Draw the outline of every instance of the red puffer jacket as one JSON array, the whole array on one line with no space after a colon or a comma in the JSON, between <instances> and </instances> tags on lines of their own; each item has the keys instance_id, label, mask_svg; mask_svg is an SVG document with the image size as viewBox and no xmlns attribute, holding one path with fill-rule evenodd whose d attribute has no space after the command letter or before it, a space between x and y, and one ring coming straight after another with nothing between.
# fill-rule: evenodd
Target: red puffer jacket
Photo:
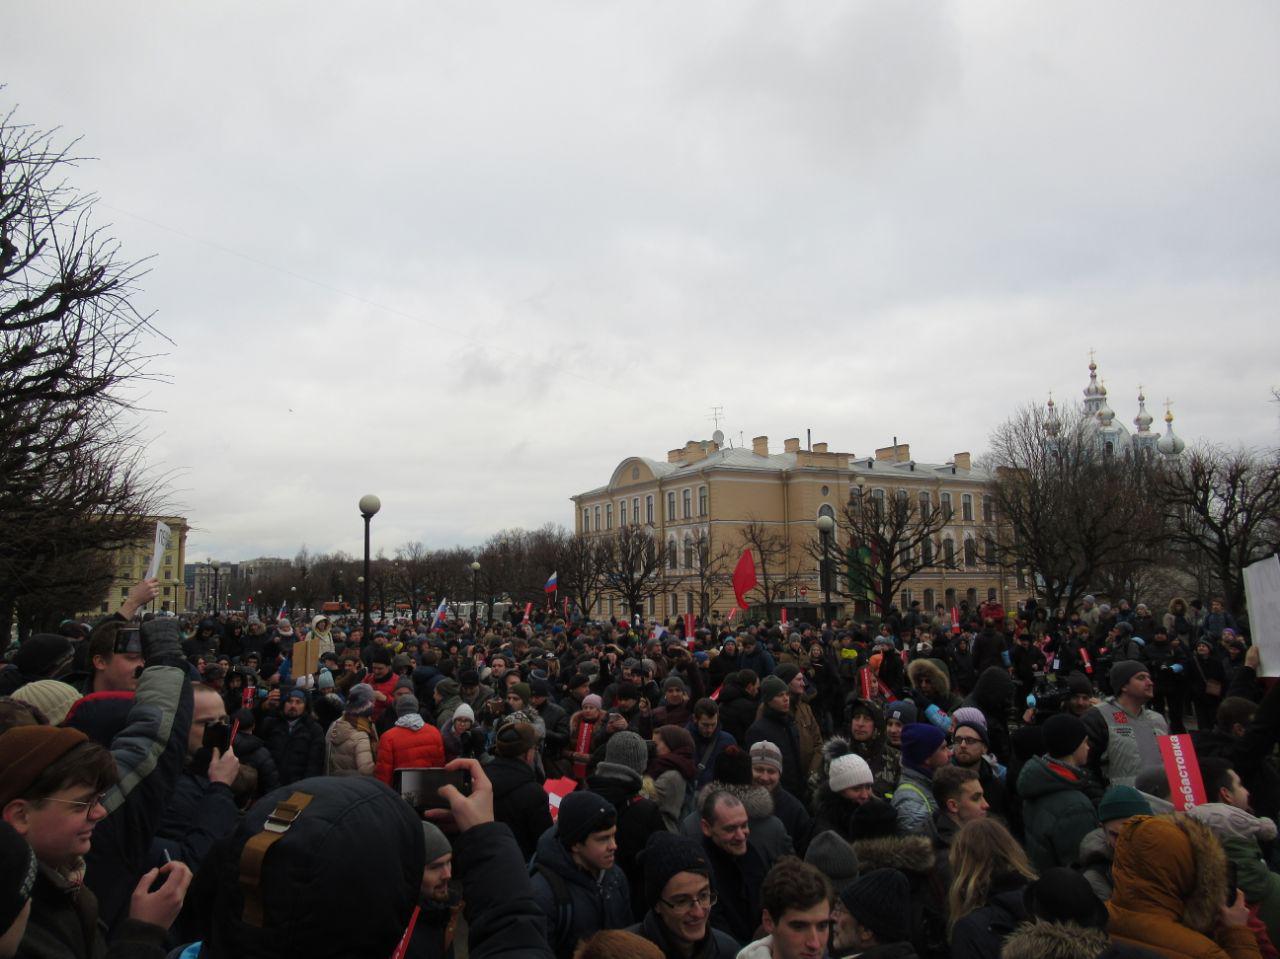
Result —
<instances>
[{"instance_id":1,"label":"red puffer jacket","mask_svg":"<svg viewBox=\"0 0 1280 959\"><path fill-rule=\"evenodd\" d=\"M427 724L416 730L398 725L391 728L379 739L375 776L388 785L392 784L394 770L398 768L418 768L441 767L446 761L442 736L437 728Z\"/></svg>"}]
</instances>

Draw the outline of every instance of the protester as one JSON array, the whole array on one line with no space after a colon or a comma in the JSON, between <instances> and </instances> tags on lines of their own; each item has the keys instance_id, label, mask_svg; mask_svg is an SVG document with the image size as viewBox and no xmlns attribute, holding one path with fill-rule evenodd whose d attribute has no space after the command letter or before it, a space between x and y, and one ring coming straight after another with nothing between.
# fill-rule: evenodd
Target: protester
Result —
<instances>
[{"instance_id":1,"label":"protester","mask_svg":"<svg viewBox=\"0 0 1280 959\"><path fill-rule=\"evenodd\" d=\"M753 784L763 788L768 792L774 803L773 815L780 821L791 838L796 853L803 856L812 828L812 821L809 812L801 802L780 786L783 764L781 752L769 741L759 741L749 749Z\"/></svg>"},{"instance_id":2,"label":"protester","mask_svg":"<svg viewBox=\"0 0 1280 959\"><path fill-rule=\"evenodd\" d=\"M739 959L821 959L826 953L831 927L832 892L828 880L815 868L794 857L786 857L774 865L765 878L760 896L762 905L761 926L766 935L750 944L739 953Z\"/></svg>"},{"instance_id":3,"label":"protester","mask_svg":"<svg viewBox=\"0 0 1280 959\"><path fill-rule=\"evenodd\" d=\"M831 959L854 957L861 959L916 959L916 952L910 941L910 889L908 879L897 869L875 869L843 887L836 897L832 912Z\"/></svg>"},{"instance_id":4,"label":"protester","mask_svg":"<svg viewBox=\"0 0 1280 959\"><path fill-rule=\"evenodd\" d=\"M1135 816L1151 816L1153 811L1146 797L1132 786L1111 786L1105 791L1097 808L1097 815L1101 825L1082 838L1073 866L1080 870L1095 896L1103 903L1110 899L1113 887L1111 872L1116 840L1125 821Z\"/></svg>"},{"instance_id":5,"label":"protester","mask_svg":"<svg viewBox=\"0 0 1280 959\"><path fill-rule=\"evenodd\" d=\"M746 732L745 746L749 747L762 740L767 740L777 747L783 757L783 776L781 786L803 802L807 797L807 775L800 748L799 732L790 709L791 696L786 683L778 677L770 675L765 678L760 685L761 706L759 716Z\"/></svg>"},{"instance_id":6,"label":"protester","mask_svg":"<svg viewBox=\"0 0 1280 959\"><path fill-rule=\"evenodd\" d=\"M686 726L693 738L697 773L695 784L699 790L713 780L715 761L725 749L736 744L734 738L720 726L718 702L709 698L702 698L694 705L693 718Z\"/></svg>"},{"instance_id":7,"label":"protester","mask_svg":"<svg viewBox=\"0 0 1280 959\"><path fill-rule=\"evenodd\" d=\"M700 844L690 838L661 831L651 835L640 858L643 864L642 893L645 909L642 920L628 930L641 936L658 947L664 959L731 959L738 954L739 944L724 932L711 926L709 920L717 898L710 881L710 866Z\"/></svg>"},{"instance_id":8,"label":"protester","mask_svg":"<svg viewBox=\"0 0 1280 959\"><path fill-rule=\"evenodd\" d=\"M498 727L493 748L493 758L484 768L492 786L495 818L510 827L526 861L533 857L542 834L553 826L546 797L534 769L537 753L537 739L534 727L522 720L509 721ZM385 737L379 748L379 762L386 744Z\"/></svg>"},{"instance_id":9,"label":"protester","mask_svg":"<svg viewBox=\"0 0 1280 959\"><path fill-rule=\"evenodd\" d=\"M693 807L696 772L693 753L694 747L693 737L682 726L664 725L654 730L655 754L648 766L647 773L654 783L654 797L659 806L667 829L674 832L679 830L682 819Z\"/></svg>"},{"instance_id":10,"label":"protester","mask_svg":"<svg viewBox=\"0 0 1280 959\"><path fill-rule=\"evenodd\" d=\"M925 833L933 836L933 818L938 809L932 788L933 772L949 763L951 758L945 735L939 728L930 724L914 723L904 727L902 735L902 777L892 799L892 805L898 817L899 828L905 833Z\"/></svg>"},{"instance_id":11,"label":"protester","mask_svg":"<svg viewBox=\"0 0 1280 959\"><path fill-rule=\"evenodd\" d=\"M999 959L1002 942L1026 917L1024 891L1027 883L1037 877L1025 853L1005 827L995 819L984 817L972 820L960 829L951 846L949 862L952 875L948 903L952 959Z\"/></svg>"},{"instance_id":12,"label":"protester","mask_svg":"<svg viewBox=\"0 0 1280 959\"><path fill-rule=\"evenodd\" d=\"M1170 733L1166 718L1146 707L1154 695L1154 684L1148 669L1143 663L1127 659L1112 666L1108 677L1114 694L1092 708L1083 718L1090 743L1090 763L1109 784L1132 785L1138 774L1145 768L1162 764L1156 737Z\"/></svg>"},{"instance_id":13,"label":"protester","mask_svg":"<svg viewBox=\"0 0 1280 959\"><path fill-rule=\"evenodd\" d=\"M1033 867L1042 872L1054 866L1068 866L1075 863L1082 839L1099 825L1096 810L1086 791L1090 786L1085 768L1090 746L1087 729L1082 721L1066 713L1051 716L1044 726L1046 756L1031 759L1021 770L1018 782L1018 792L1021 798L1026 850Z\"/></svg>"},{"instance_id":14,"label":"protester","mask_svg":"<svg viewBox=\"0 0 1280 959\"><path fill-rule=\"evenodd\" d=\"M703 837L702 847L711 868L712 886L718 899L711 912L711 924L741 945L751 941L759 920L760 890L766 871L765 863L748 842L750 827L747 811L740 799L726 791L711 791L701 802L700 817Z\"/></svg>"},{"instance_id":15,"label":"protester","mask_svg":"<svg viewBox=\"0 0 1280 959\"><path fill-rule=\"evenodd\" d=\"M420 714L418 700L412 694L396 697L393 707L396 718L394 725L378 739L374 776L388 785L392 784L395 770L405 768L428 768L444 766L446 760L443 740L438 729L426 723Z\"/></svg>"},{"instance_id":16,"label":"protester","mask_svg":"<svg viewBox=\"0 0 1280 959\"><path fill-rule=\"evenodd\" d=\"M369 685L359 684L351 688L343 715L333 723L326 735L327 760L326 767L328 774L337 776L374 775L376 768L376 753L378 737L373 724L374 702L374 691Z\"/></svg>"},{"instance_id":17,"label":"protester","mask_svg":"<svg viewBox=\"0 0 1280 959\"><path fill-rule=\"evenodd\" d=\"M269 697L260 726L260 733L272 755L282 784L287 784L322 774L324 765L325 741L324 732L308 711L309 699L307 691L296 687L291 689L277 710Z\"/></svg>"}]
</instances>

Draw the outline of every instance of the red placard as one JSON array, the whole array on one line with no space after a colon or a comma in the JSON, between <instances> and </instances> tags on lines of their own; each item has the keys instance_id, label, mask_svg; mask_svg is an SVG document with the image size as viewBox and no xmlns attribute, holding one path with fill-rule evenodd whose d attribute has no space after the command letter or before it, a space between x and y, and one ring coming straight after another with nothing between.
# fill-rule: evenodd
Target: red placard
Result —
<instances>
[{"instance_id":1,"label":"red placard","mask_svg":"<svg viewBox=\"0 0 1280 959\"><path fill-rule=\"evenodd\" d=\"M1176 811L1183 812L1195 806L1205 804L1207 800L1196 753L1190 735L1170 735L1157 737L1171 791L1170 799L1174 805Z\"/></svg>"}]
</instances>

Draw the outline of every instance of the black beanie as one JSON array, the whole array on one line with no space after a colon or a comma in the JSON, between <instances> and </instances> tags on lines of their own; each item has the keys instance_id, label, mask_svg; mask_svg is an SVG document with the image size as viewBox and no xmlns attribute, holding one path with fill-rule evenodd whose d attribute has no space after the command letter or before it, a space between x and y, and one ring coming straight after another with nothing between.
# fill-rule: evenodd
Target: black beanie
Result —
<instances>
[{"instance_id":1,"label":"black beanie","mask_svg":"<svg viewBox=\"0 0 1280 959\"><path fill-rule=\"evenodd\" d=\"M745 751L735 746L725 748L716 759L714 766L714 777L715 781L726 785L749 786L753 784L753 776L750 755Z\"/></svg>"},{"instance_id":2,"label":"black beanie","mask_svg":"<svg viewBox=\"0 0 1280 959\"><path fill-rule=\"evenodd\" d=\"M1062 867L1053 867L1046 870L1039 879L1027 884L1024 893L1024 903L1027 913L1032 917L1053 922L1074 922L1082 926L1106 930L1108 915L1106 908L1094 893L1087 879L1073 869Z\"/></svg>"},{"instance_id":3,"label":"black beanie","mask_svg":"<svg viewBox=\"0 0 1280 959\"><path fill-rule=\"evenodd\" d=\"M1043 725L1046 754L1051 757L1067 757L1072 755L1089 734L1083 722L1075 716L1065 713L1059 713L1049 718Z\"/></svg>"},{"instance_id":4,"label":"black beanie","mask_svg":"<svg viewBox=\"0 0 1280 959\"><path fill-rule=\"evenodd\" d=\"M1124 660L1114 664L1109 671L1109 679L1113 695L1119 695L1125 686L1133 677L1139 673L1148 671L1148 667L1144 664L1134 660Z\"/></svg>"},{"instance_id":5,"label":"black beanie","mask_svg":"<svg viewBox=\"0 0 1280 959\"><path fill-rule=\"evenodd\" d=\"M34 853L25 840L6 822L0 819L0 936L7 932L29 899L37 876L37 861Z\"/></svg>"},{"instance_id":6,"label":"black beanie","mask_svg":"<svg viewBox=\"0 0 1280 959\"><path fill-rule=\"evenodd\" d=\"M670 878L681 872L690 872L709 876L709 865L700 845L695 839L663 830L652 833L638 859L643 868L645 904L651 907L657 902Z\"/></svg>"},{"instance_id":7,"label":"black beanie","mask_svg":"<svg viewBox=\"0 0 1280 959\"><path fill-rule=\"evenodd\" d=\"M369 653L369 660L370 664L381 664L390 666L392 661L391 655L389 651L386 647L380 647L374 646Z\"/></svg>"},{"instance_id":8,"label":"black beanie","mask_svg":"<svg viewBox=\"0 0 1280 959\"><path fill-rule=\"evenodd\" d=\"M910 934L910 884L905 875L897 869L879 868L866 874L844 887L839 894L842 905L858 923L873 933L880 945L908 941Z\"/></svg>"},{"instance_id":9,"label":"black beanie","mask_svg":"<svg viewBox=\"0 0 1280 959\"><path fill-rule=\"evenodd\" d=\"M1077 672L1072 672L1067 676L1066 683L1068 689L1072 695L1082 694L1092 696L1094 692L1092 683L1088 677L1081 673Z\"/></svg>"},{"instance_id":10,"label":"black beanie","mask_svg":"<svg viewBox=\"0 0 1280 959\"><path fill-rule=\"evenodd\" d=\"M572 792L562 800L557 814L556 836L566 848L583 841L592 833L605 830L616 824L617 812L615 807L601 796L591 791Z\"/></svg>"},{"instance_id":11,"label":"black beanie","mask_svg":"<svg viewBox=\"0 0 1280 959\"><path fill-rule=\"evenodd\" d=\"M66 637L57 634L39 633L31 636L19 646L18 650L13 654L12 662L19 672L28 677L55 678L65 673L73 658L74 648L72 641Z\"/></svg>"}]
</instances>

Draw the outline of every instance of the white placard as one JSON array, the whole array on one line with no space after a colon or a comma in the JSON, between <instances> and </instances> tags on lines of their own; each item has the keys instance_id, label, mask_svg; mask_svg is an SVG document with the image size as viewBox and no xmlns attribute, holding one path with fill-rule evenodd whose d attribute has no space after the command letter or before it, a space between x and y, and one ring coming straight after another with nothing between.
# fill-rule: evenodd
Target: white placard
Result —
<instances>
[{"instance_id":1,"label":"white placard","mask_svg":"<svg viewBox=\"0 0 1280 959\"><path fill-rule=\"evenodd\" d=\"M157 521L152 557L146 575L145 579L154 579L158 574L163 556L171 541L172 533L170 528L163 522Z\"/></svg>"},{"instance_id":2,"label":"white placard","mask_svg":"<svg viewBox=\"0 0 1280 959\"><path fill-rule=\"evenodd\" d=\"M1242 570L1249 614L1249 624L1253 643L1258 647L1261 660L1260 677L1280 677L1280 555L1273 555L1268 558L1254 563Z\"/></svg>"}]
</instances>

